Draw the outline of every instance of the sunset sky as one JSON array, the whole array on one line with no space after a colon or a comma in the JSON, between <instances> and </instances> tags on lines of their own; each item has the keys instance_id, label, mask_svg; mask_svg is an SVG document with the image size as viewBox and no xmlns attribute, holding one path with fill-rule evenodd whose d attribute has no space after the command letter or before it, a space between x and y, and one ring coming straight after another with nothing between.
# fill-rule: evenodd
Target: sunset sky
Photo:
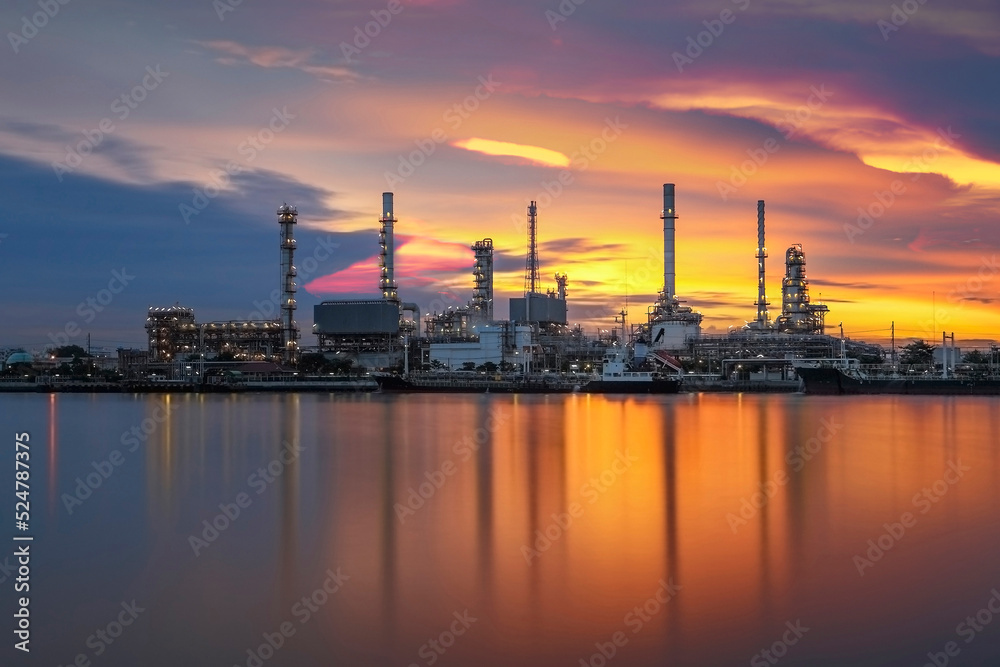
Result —
<instances>
[{"instance_id":1,"label":"sunset sky","mask_svg":"<svg viewBox=\"0 0 1000 667\"><path fill-rule=\"evenodd\" d=\"M277 206L286 201L299 209L300 326L311 329L312 305L324 299L377 293L377 225L382 191L396 192L399 296L431 311L470 300L472 242L490 236L497 247L497 313L506 316L506 298L523 290L525 207L537 199L543 283L553 288L556 270L569 274L570 319L592 329L608 325L628 294L630 319L640 320L662 286L662 183L677 184L677 291L705 316L706 331L724 331L754 317L756 292L756 201L767 200L768 289L773 316L779 314L784 251L793 242L804 245L814 298L830 304L829 323L858 338L882 340L895 319L898 338L954 331L957 339L1000 339L1000 10L995 2L965 0L946 4L799 0L485 2L481 0L344 1L182 0L170 3L75 0L64 4L15 0L0 10L5 43L0 48L0 186L4 203L0 216L0 347L43 348L75 321L73 344L143 344L146 307L178 303L194 307L201 321L243 318L264 310L278 282ZM108 301L112 271L124 271L129 283Z\"/></svg>"}]
</instances>

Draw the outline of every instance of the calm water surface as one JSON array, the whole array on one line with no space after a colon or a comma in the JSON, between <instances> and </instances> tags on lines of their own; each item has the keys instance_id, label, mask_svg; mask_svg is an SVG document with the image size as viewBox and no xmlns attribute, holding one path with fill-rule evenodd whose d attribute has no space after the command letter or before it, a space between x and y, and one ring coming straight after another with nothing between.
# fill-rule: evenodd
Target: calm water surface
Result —
<instances>
[{"instance_id":1,"label":"calm water surface","mask_svg":"<svg viewBox=\"0 0 1000 667\"><path fill-rule=\"evenodd\" d=\"M13 534L13 433L28 430L32 445L32 652L28 663L12 650L11 627L3 629L2 664L70 665L82 653L94 666L533 665L769 665L865 665L922 665L955 641L951 665L1000 665L1000 619L983 610L1000 584L1000 405L995 398L840 397L696 395L632 398L569 396L170 396L2 395L0 399L2 516L5 536ZM15 584L0 559L0 599L10 626ZM979 613L978 630L960 624ZM135 600L134 621L121 605Z\"/></svg>"}]
</instances>

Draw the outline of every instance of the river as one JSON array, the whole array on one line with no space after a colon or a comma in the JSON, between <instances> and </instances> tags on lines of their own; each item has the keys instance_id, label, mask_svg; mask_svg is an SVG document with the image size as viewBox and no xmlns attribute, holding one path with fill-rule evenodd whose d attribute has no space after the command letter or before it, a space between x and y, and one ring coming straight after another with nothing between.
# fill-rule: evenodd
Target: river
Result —
<instances>
[{"instance_id":1,"label":"river","mask_svg":"<svg viewBox=\"0 0 1000 667\"><path fill-rule=\"evenodd\" d=\"M1000 626L989 605L1000 611L1000 405L995 398L687 394L651 397L580 395L48 395L0 394L2 514L9 536L14 530L15 433L30 434L30 568L31 662L2 664L71 665L82 656L94 666L545 665L925 665L938 653L955 665L1000 664ZM16 544L9 541L0 556L0 590L7 641L0 654L23 657L12 648Z\"/></svg>"}]
</instances>

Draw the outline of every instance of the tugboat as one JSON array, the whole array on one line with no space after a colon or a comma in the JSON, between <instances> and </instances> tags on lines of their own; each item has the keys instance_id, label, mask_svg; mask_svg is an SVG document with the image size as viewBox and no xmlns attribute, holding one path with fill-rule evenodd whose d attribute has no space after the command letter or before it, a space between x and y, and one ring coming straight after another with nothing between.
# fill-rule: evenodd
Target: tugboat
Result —
<instances>
[{"instance_id":1,"label":"tugboat","mask_svg":"<svg viewBox=\"0 0 1000 667\"><path fill-rule=\"evenodd\" d=\"M678 393L680 386L680 379L667 377L656 371L635 370L628 361L628 351L624 348L616 345L606 350L603 362L602 374L599 378L592 380L582 387L581 391L587 393L631 393L661 394Z\"/></svg>"}]
</instances>

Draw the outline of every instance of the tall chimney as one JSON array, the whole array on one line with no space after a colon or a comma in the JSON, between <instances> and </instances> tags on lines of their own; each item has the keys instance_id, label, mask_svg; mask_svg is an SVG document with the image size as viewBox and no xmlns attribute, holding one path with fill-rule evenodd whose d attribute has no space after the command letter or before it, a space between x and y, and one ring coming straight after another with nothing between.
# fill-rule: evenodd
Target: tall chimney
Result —
<instances>
[{"instance_id":1,"label":"tall chimney","mask_svg":"<svg viewBox=\"0 0 1000 667\"><path fill-rule=\"evenodd\" d=\"M669 304L676 295L675 288L675 221L677 217L675 206L675 184L664 184L664 203L661 218L663 222L663 233L664 239L663 243L664 261L664 301Z\"/></svg>"},{"instance_id":2,"label":"tall chimney","mask_svg":"<svg viewBox=\"0 0 1000 667\"><path fill-rule=\"evenodd\" d=\"M765 242L765 200L758 200L757 208L758 220L758 248L756 256L758 260L758 286L757 311L757 324L763 328L769 325L769 319L767 306L769 305L766 298L766 280L765 261L767 256Z\"/></svg>"},{"instance_id":3,"label":"tall chimney","mask_svg":"<svg viewBox=\"0 0 1000 667\"><path fill-rule=\"evenodd\" d=\"M392 301L398 301L398 286L394 279L394 224L396 220L394 216L393 199L393 192L384 192L382 196L382 213L379 219L380 225L379 243L380 247L380 288L384 299Z\"/></svg>"}]
</instances>

